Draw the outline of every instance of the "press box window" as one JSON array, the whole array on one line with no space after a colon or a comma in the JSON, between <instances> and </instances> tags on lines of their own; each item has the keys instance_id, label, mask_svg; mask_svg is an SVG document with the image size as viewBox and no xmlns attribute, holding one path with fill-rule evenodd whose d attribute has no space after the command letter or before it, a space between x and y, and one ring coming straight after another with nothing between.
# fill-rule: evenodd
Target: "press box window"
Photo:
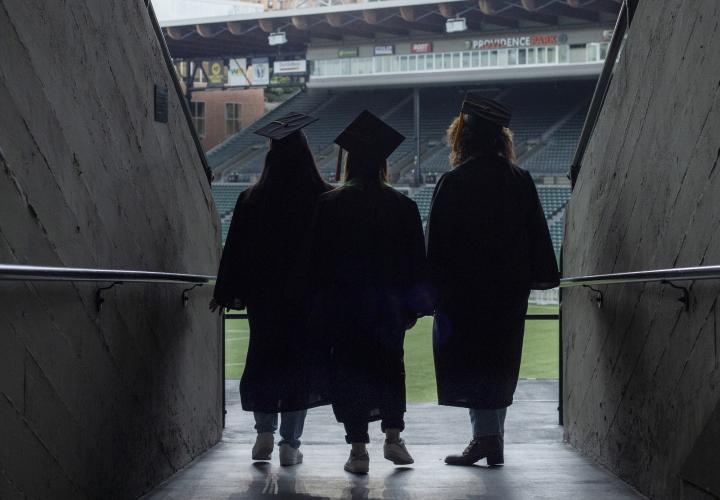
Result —
<instances>
[{"instance_id":1,"label":"press box window","mask_svg":"<svg viewBox=\"0 0 720 500\"><path fill-rule=\"evenodd\" d=\"M197 133L199 137L205 137L206 132L205 119L205 102L197 102L193 101L190 104L191 117Z\"/></svg>"},{"instance_id":2,"label":"press box window","mask_svg":"<svg viewBox=\"0 0 720 500\"><path fill-rule=\"evenodd\" d=\"M236 133L241 130L241 105L238 103L225 103L225 117L226 135L231 135Z\"/></svg>"}]
</instances>

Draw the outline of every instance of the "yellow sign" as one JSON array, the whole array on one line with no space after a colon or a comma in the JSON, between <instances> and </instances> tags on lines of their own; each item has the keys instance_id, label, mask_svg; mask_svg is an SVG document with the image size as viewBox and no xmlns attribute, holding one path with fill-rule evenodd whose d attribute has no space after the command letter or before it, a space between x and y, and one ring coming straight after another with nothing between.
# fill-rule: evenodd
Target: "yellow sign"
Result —
<instances>
[{"instance_id":1,"label":"yellow sign","mask_svg":"<svg viewBox=\"0 0 720 500\"><path fill-rule=\"evenodd\" d=\"M226 82L226 76L225 69L223 61L211 61L207 63L206 77L207 76L209 86L223 86Z\"/></svg>"}]
</instances>

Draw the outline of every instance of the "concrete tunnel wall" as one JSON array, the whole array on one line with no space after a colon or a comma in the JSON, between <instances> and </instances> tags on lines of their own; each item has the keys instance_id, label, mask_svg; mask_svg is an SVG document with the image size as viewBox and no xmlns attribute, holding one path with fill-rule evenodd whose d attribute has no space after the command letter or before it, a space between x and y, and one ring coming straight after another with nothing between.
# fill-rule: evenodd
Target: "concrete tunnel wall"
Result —
<instances>
[{"instance_id":1,"label":"concrete tunnel wall","mask_svg":"<svg viewBox=\"0 0 720 500\"><path fill-rule=\"evenodd\" d=\"M567 211L564 250L564 275L570 276L701 265L720 264L720 56L720 3L714 0L656 0L640 1ZM579 288L563 292L563 333L565 434L568 441L652 498L717 498L720 494L720 459L720 358L718 281L688 283L692 305L687 313L678 301L681 291L660 284L603 286L604 308L597 309L590 290Z\"/></svg>"},{"instance_id":2,"label":"concrete tunnel wall","mask_svg":"<svg viewBox=\"0 0 720 500\"><path fill-rule=\"evenodd\" d=\"M54 2L0 0L0 263L215 274L220 250L219 223L203 168L143 0ZM0 282L0 498L130 498L139 496L218 441L222 430L221 348L218 317L206 311L211 287L192 290L187 309L181 304L182 285L123 285L108 291L101 312L95 309L95 292L101 284ZM154 88L156 84L169 88L169 123L154 122Z\"/></svg>"}]
</instances>

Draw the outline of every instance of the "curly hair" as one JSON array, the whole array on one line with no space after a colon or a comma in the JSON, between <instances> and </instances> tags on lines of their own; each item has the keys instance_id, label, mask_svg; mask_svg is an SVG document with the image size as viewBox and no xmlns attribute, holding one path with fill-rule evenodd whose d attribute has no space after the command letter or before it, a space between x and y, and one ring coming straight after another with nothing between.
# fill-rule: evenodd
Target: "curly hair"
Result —
<instances>
[{"instance_id":1,"label":"curly hair","mask_svg":"<svg viewBox=\"0 0 720 500\"><path fill-rule=\"evenodd\" d=\"M451 165L455 167L473 157L486 156L499 156L509 161L515 161L515 156L513 142L513 134L510 129L467 114L461 114L453 120L447 130L447 142L451 149L449 157Z\"/></svg>"}]
</instances>

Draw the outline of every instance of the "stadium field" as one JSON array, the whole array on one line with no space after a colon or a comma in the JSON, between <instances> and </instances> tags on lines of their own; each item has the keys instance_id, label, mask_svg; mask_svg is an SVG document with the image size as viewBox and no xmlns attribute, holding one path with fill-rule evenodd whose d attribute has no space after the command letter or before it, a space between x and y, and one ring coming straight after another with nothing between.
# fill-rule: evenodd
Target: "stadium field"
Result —
<instances>
[{"instance_id":1,"label":"stadium field","mask_svg":"<svg viewBox=\"0 0 720 500\"><path fill-rule=\"evenodd\" d=\"M409 402L431 402L436 400L435 379L432 352L432 318L428 317L419 320L416 326L407 334L405 342L405 355L407 398ZM520 377L525 378L558 379L558 322L554 320L534 320L526 322L526 328ZM243 370L248 344L249 329L246 320L228 320L226 328L226 378L231 379L240 378ZM547 306L531 305L528 313L557 313L558 307L553 305Z\"/></svg>"}]
</instances>

